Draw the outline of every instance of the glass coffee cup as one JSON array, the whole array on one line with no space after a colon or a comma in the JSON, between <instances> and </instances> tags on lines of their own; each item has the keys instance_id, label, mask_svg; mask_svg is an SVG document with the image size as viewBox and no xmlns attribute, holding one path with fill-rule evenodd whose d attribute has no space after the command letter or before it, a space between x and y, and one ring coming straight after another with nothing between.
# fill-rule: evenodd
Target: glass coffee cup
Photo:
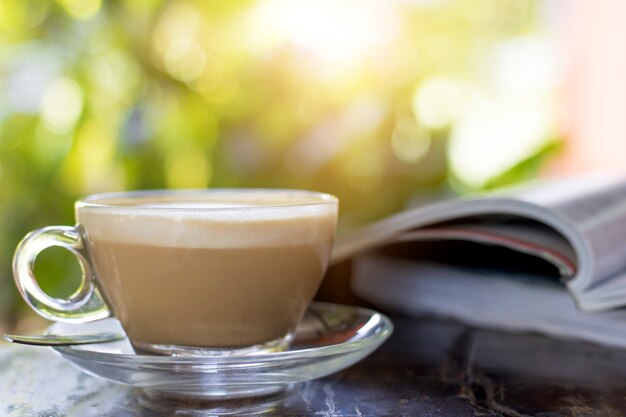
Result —
<instances>
[{"instance_id":1,"label":"glass coffee cup","mask_svg":"<svg viewBox=\"0 0 626 417\"><path fill-rule=\"evenodd\" d=\"M336 228L338 200L329 194L294 190L243 189L217 190L143 191L94 195L78 201L75 206L76 226L52 226L33 231L19 244L14 257L13 268L16 285L26 302L40 315L50 320L81 323L113 316L118 319L135 349L140 352L173 355L225 355L262 353L285 350L289 345L296 327L318 288L327 268ZM34 261L41 251L52 246L65 247L77 257L82 269L82 282L76 292L67 299L52 298L39 288L33 272Z\"/></svg>"}]
</instances>

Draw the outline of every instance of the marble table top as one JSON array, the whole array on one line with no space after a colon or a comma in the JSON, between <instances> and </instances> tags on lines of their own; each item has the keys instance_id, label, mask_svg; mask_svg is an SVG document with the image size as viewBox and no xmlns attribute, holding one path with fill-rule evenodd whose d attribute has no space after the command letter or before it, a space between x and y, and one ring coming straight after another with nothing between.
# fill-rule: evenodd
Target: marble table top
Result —
<instances>
[{"instance_id":1,"label":"marble table top","mask_svg":"<svg viewBox=\"0 0 626 417\"><path fill-rule=\"evenodd\" d=\"M397 331L384 346L365 360L340 373L318 380L294 386L284 394L262 399L215 402L146 398L137 390L98 379L78 371L49 349L0 344L0 415L9 417L116 416L154 416L263 415L282 416L543 416L626 416L626 351L606 349L592 345L552 339L536 335L476 329L454 322L431 318L413 319L393 316Z\"/></svg>"}]
</instances>

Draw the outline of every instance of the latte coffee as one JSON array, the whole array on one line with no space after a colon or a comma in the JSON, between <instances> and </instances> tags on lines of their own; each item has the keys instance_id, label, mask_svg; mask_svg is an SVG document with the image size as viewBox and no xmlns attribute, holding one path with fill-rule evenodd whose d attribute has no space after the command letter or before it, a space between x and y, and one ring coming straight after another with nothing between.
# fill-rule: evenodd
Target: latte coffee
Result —
<instances>
[{"instance_id":1,"label":"latte coffee","mask_svg":"<svg viewBox=\"0 0 626 417\"><path fill-rule=\"evenodd\" d=\"M141 350L171 354L210 350L229 352L249 349L253 352L286 349L293 332L318 288L327 267L336 226L337 200L331 196L311 192L280 190L211 190L207 191L166 191L127 193L92 196L76 203L77 231L97 289L109 313L118 319L134 346Z\"/></svg>"}]
</instances>

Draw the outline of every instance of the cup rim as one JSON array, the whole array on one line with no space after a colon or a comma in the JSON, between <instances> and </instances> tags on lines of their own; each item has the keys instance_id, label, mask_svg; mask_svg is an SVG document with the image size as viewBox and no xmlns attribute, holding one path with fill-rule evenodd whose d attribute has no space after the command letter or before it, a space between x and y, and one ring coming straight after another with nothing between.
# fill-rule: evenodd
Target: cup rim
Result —
<instances>
[{"instance_id":1,"label":"cup rim","mask_svg":"<svg viewBox=\"0 0 626 417\"><path fill-rule=\"evenodd\" d=\"M219 212L270 209L323 206L338 203L338 198L331 194L314 191L295 189L265 188L212 188L208 189L158 189L112 192L92 194L76 200L76 208L97 208L135 211L140 208L149 212L169 212L173 211L198 212ZM226 196L230 194L268 194L283 194L286 198L301 196L317 199L320 201L273 204L263 204L248 206L202 207L168 206L144 206L117 204L106 200L127 199L135 199L171 195L184 197L186 196L220 194Z\"/></svg>"}]
</instances>

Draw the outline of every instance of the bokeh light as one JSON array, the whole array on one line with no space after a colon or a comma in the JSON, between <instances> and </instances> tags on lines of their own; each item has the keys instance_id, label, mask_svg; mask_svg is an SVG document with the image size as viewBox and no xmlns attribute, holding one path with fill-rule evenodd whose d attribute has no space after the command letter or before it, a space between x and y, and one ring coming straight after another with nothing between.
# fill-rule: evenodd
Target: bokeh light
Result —
<instances>
[{"instance_id":1,"label":"bokeh light","mask_svg":"<svg viewBox=\"0 0 626 417\"><path fill-rule=\"evenodd\" d=\"M406 163L414 163L419 161L429 150L431 142L431 138L429 132L424 128L420 126L414 118L406 118L398 122L392 134L392 149L396 157L400 160Z\"/></svg>"},{"instance_id":2,"label":"bokeh light","mask_svg":"<svg viewBox=\"0 0 626 417\"><path fill-rule=\"evenodd\" d=\"M77 122L83 108L83 94L78 84L71 79L64 78L53 81L45 91L41 104L41 115L44 125L53 132L58 133L66 133L72 130Z\"/></svg>"},{"instance_id":3,"label":"bokeh light","mask_svg":"<svg viewBox=\"0 0 626 417\"><path fill-rule=\"evenodd\" d=\"M472 86L463 81L444 78L435 78L427 79L421 82L413 98L413 110L417 118L423 126L432 129L440 129L451 126L463 113L472 94Z\"/></svg>"},{"instance_id":4,"label":"bokeh light","mask_svg":"<svg viewBox=\"0 0 626 417\"><path fill-rule=\"evenodd\" d=\"M93 16L100 10L101 4L101 0L58 0L58 3L62 5L68 14L73 17L79 19L85 19L89 18Z\"/></svg>"}]
</instances>

